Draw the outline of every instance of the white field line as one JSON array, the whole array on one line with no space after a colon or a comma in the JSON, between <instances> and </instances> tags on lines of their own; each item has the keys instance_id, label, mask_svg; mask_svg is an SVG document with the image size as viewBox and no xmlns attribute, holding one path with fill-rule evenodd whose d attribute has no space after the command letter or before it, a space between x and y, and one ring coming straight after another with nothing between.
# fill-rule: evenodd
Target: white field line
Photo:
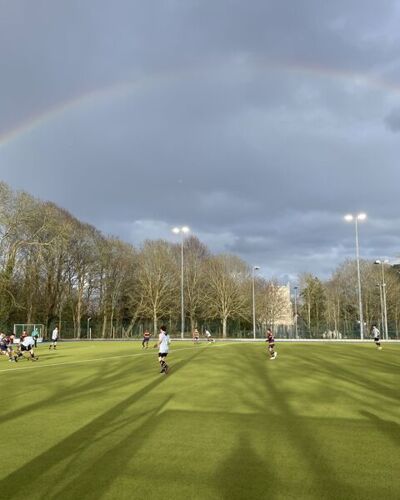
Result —
<instances>
[{"instance_id":1,"label":"white field line","mask_svg":"<svg viewBox=\"0 0 400 500\"><path fill-rule=\"evenodd\" d=\"M11 371L15 373L19 372L23 370L36 369L57 366L79 364L100 361L116 359L139 356L151 355L155 356L156 352L154 350L151 354L144 352L115 356L111 356L99 358L82 360L62 362L45 364L42 365L35 362L30 362L36 364L20 368L12 367L5 369L1 369L0 372L7 372ZM199 346L192 346L179 349L175 351L170 351L176 354L182 351L187 350L199 349ZM235 342L225 342L213 346L213 348L218 347L229 345L233 345ZM205 346L202 347L205 349Z\"/></svg>"}]
</instances>

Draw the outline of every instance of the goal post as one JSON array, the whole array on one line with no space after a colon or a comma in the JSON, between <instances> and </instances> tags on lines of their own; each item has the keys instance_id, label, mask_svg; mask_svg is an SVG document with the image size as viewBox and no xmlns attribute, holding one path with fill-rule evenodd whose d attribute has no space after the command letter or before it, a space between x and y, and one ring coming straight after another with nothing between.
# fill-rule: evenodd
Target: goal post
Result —
<instances>
[{"instance_id":1,"label":"goal post","mask_svg":"<svg viewBox=\"0 0 400 500\"><path fill-rule=\"evenodd\" d=\"M43 324L14 324L13 329L13 333L15 338L18 339L20 338L23 332L25 332L29 335L31 335L35 330L38 334L37 342L42 342L43 340L44 331L45 329Z\"/></svg>"}]
</instances>

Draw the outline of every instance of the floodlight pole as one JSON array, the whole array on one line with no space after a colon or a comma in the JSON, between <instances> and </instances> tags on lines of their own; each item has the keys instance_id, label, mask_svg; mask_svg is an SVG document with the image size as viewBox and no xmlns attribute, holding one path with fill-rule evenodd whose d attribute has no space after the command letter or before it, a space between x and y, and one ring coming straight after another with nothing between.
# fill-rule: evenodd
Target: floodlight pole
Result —
<instances>
[{"instance_id":1,"label":"floodlight pole","mask_svg":"<svg viewBox=\"0 0 400 500\"><path fill-rule=\"evenodd\" d=\"M383 333L383 337L387 340L389 339L388 332L387 308L386 293L386 285L385 280L384 265L389 262L386 260L377 260L376 259L375 264L380 264L381 266L382 280L381 288L382 286L381 299L382 314L383 320L382 325Z\"/></svg>"},{"instance_id":2,"label":"floodlight pole","mask_svg":"<svg viewBox=\"0 0 400 500\"><path fill-rule=\"evenodd\" d=\"M88 337L91 341L91 335L90 322L91 318L90 316L87 320L87 339Z\"/></svg>"},{"instance_id":3,"label":"floodlight pole","mask_svg":"<svg viewBox=\"0 0 400 500\"><path fill-rule=\"evenodd\" d=\"M294 288L294 305L295 323L295 338L298 339L298 333L297 314L297 292L298 288L296 285Z\"/></svg>"},{"instance_id":4,"label":"floodlight pole","mask_svg":"<svg viewBox=\"0 0 400 500\"><path fill-rule=\"evenodd\" d=\"M184 337L185 322L184 313L184 235L191 230L186 226L181 227L176 227L171 230L175 234L181 234L181 338L183 341Z\"/></svg>"},{"instance_id":5,"label":"floodlight pole","mask_svg":"<svg viewBox=\"0 0 400 500\"><path fill-rule=\"evenodd\" d=\"M383 283L379 283L375 286L379 286L379 296L381 307L381 326L383 334L385 334L385 316L383 310L384 309L383 304L382 284ZM385 338L385 337L386 336L382 337Z\"/></svg>"},{"instance_id":6,"label":"floodlight pole","mask_svg":"<svg viewBox=\"0 0 400 500\"><path fill-rule=\"evenodd\" d=\"M359 247L358 224L358 218L356 215L355 220L355 227L356 249L357 270L358 288L359 307L360 327L360 339L363 340L364 338L364 322L363 317L362 298L361 283L360 266Z\"/></svg>"},{"instance_id":7,"label":"floodlight pole","mask_svg":"<svg viewBox=\"0 0 400 500\"><path fill-rule=\"evenodd\" d=\"M181 236L181 338L183 341L184 335L185 324L184 311L184 235L182 231Z\"/></svg>"},{"instance_id":8,"label":"floodlight pole","mask_svg":"<svg viewBox=\"0 0 400 500\"><path fill-rule=\"evenodd\" d=\"M255 271L260 270L259 266L253 266L252 271L252 306L253 326L253 338L255 341L256 337L256 317L255 296Z\"/></svg>"},{"instance_id":9,"label":"floodlight pole","mask_svg":"<svg viewBox=\"0 0 400 500\"><path fill-rule=\"evenodd\" d=\"M367 217L365 213L360 213L355 215L349 214L345 216L345 220L349 222L355 221L355 232L356 254L357 270L358 292L359 311L360 327L360 339L363 340L364 338L364 322L363 318L362 297L361 283L360 266L359 247L358 224L358 220L365 220Z\"/></svg>"}]
</instances>

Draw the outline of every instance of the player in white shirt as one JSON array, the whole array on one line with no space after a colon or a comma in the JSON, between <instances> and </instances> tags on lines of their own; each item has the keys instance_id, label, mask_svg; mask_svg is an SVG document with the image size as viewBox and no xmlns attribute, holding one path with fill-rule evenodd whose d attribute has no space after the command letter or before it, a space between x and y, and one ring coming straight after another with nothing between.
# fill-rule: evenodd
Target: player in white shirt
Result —
<instances>
[{"instance_id":1,"label":"player in white shirt","mask_svg":"<svg viewBox=\"0 0 400 500\"><path fill-rule=\"evenodd\" d=\"M25 335L27 336L21 337L18 350L18 355L19 357L23 357L23 352L28 352L30 355L30 357L25 359L34 361L38 360L38 358L34 353L34 340L32 336L31 336Z\"/></svg>"},{"instance_id":2,"label":"player in white shirt","mask_svg":"<svg viewBox=\"0 0 400 500\"><path fill-rule=\"evenodd\" d=\"M382 348L380 342L380 332L376 325L373 325L371 332L371 335L374 339L375 344L378 350L382 350Z\"/></svg>"},{"instance_id":3,"label":"player in white shirt","mask_svg":"<svg viewBox=\"0 0 400 500\"><path fill-rule=\"evenodd\" d=\"M205 331L205 335L207 339L208 343L210 343L214 342L214 339L213 339L211 334L207 328Z\"/></svg>"},{"instance_id":4,"label":"player in white shirt","mask_svg":"<svg viewBox=\"0 0 400 500\"><path fill-rule=\"evenodd\" d=\"M56 350L57 344L57 342L59 335L58 327L55 327L52 333L51 338L51 343L49 347L49 349L53 348L53 350Z\"/></svg>"},{"instance_id":5,"label":"player in white shirt","mask_svg":"<svg viewBox=\"0 0 400 500\"><path fill-rule=\"evenodd\" d=\"M169 350L170 339L165 326L161 326L160 330L159 339L157 344L158 350L158 357L161 369L160 373L168 374L169 367L165 360L168 354Z\"/></svg>"}]
</instances>

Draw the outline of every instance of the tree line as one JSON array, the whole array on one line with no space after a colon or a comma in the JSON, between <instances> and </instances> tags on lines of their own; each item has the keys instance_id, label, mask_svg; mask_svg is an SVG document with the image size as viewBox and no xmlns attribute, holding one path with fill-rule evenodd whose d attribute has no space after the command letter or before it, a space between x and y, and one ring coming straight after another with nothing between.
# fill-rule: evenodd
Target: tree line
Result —
<instances>
[{"instance_id":1,"label":"tree line","mask_svg":"<svg viewBox=\"0 0 400 500\"><path fill-rule=\"evenodd\" d=\"M89 324L97 337L131 336L145 327L157 332L161 323L166 323L173 334L179 332L181 311L181 244L160 240L148 240L138 247L102 233L91 225L81 222L67 211L50 202L41 201L24 192L14 191L4 183L0 183L0 328L10 330L15 323L41 323L47 332L57 324L61 332L78 338L86 336ZM195 327L213 325L215 331L225 337L238 331L250 334L252 330L252 287L254 278L256 322L260 331L268 325L278 325L284 316L293 317L293 311L288 312L287 303L276 280L267 280L259 276L253 277L252 267L237 256L230 254L213 254L195 235L184 239L184 298L186 331L192 331ZM301 276L298 307L298 325L303 335L316 336L326 330L351 331L357 319L357 289L355 281L354 262L346 262L337 269L330 280L323 282L311 275ZM379 276L379 269L371 263L362 262L362 271L367 323L379 318L379 291L376 286ZM397 271L389 268L387 276L388 315L390 324L397 332L400 319L400 309L397 299L400 284Z\"/></svg>"}]
</instances>

